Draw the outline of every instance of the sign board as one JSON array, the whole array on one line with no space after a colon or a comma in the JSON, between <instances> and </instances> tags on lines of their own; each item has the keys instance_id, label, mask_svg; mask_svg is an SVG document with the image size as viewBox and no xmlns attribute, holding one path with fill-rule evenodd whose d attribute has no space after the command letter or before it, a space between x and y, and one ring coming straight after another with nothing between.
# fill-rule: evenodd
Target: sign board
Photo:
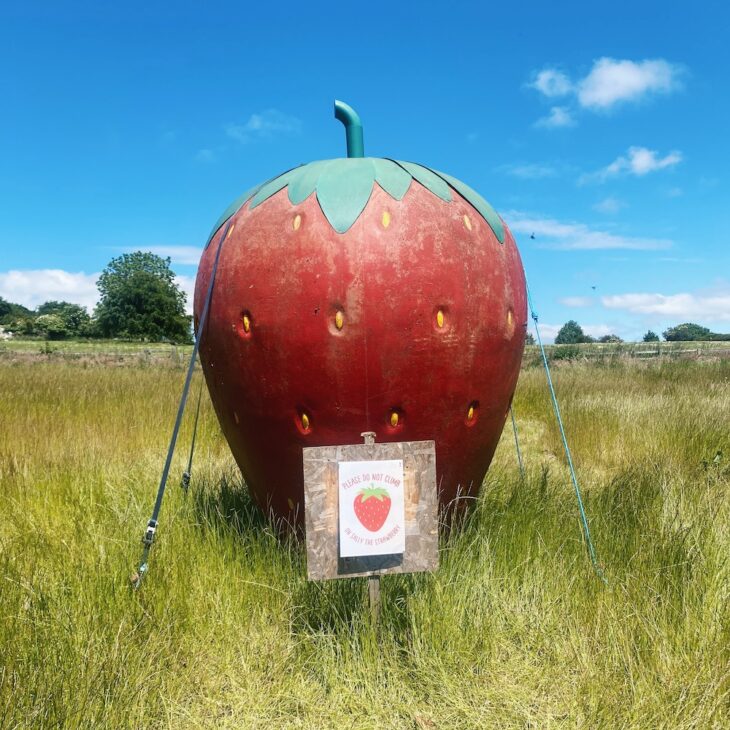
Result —
<instances>
[{"instance_id":1,"label":"sign board","mask_svg":"<svg viewBox=\"0 0 730 730\"><path fill-rule=\"evenodd\" d=\"M402 460L384 460L380 461L344 461L338 463L339 487L338 501L339 521L339 557L348 557L404 553L405 547L404 469Z\"/></svg>"},{"instance_id":2,"label":"sign board","mask_svg":"<svg viewBox=\"0 0 730 730\"><path fill-rule=\"evenodd\" d=\"M433 441L410 442L314 447L303 449L305 516L308 578L314 580L436 570L438 566L438 502L436 482L435 446Z\"/></svg>"}]
</instances>

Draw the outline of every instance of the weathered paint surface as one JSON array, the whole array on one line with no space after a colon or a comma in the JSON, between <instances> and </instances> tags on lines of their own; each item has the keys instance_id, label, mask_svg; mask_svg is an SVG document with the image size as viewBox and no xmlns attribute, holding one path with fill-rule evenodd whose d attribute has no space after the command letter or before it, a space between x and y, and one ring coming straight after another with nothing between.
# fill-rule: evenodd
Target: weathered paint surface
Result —
<instances>
[{"instance_id":1,"label":"weathered paint surface","mask_svg":"<svg viewBox=\"0 0 730 730\"><path fill-rule=\"evenodd\" d=\"M377 442L435 440L441 504L478 492L499 439L518 377L526 326L525 280L519 254L508 229L502 246L484 218L453 189L453 202L445 202L415 182L400 202L375 185L365 208L346 233L337 233L326 219L314 195L293 206L283 188L250 210L251 200L235 213L233 232L224 243L207 326L202 339L201 358L208 386L223 430L255 500L264 509L289 520L303 518L302 447L358 443L363 431L375 431ZM199 317L221 230L203 253L196 284L194 313Z\"/></svg>"},{"instance_id":2,"label":"weathered paint surface","mask_svg":"<svg viewBox=\"0 0 730 730\"><path fill-rule=\"evenodd\" d=\"M435 449L433 440L416 442L316 447L303 449L303 465L306 515L307 572L310 580L318 580L379 574L434 571L438 568L438 522ZM346 461L390 460L403 459L404 471L405 522L405 549L404 554L340 558L338 536L338 462Z\"/></svg>"}]
</instances>

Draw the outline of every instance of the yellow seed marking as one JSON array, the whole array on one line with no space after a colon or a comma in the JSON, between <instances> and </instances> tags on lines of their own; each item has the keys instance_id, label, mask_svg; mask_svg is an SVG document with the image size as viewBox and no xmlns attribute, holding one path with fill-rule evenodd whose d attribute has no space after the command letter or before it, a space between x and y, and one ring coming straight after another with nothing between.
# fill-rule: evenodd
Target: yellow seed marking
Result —
<instances>
[{"instance_id":1,"label":"yellow seed marking","mask_svg":"<svg viewBox=\"0 0 730 730\"><path fill-rule=\"evenodd\" d=\"M398 425L399 421L399 415L397 412L393 411L390 416L390 423L392 427L396 427Z\"/></svg>"},{"instance_id":2,"label":"yellow seed marking","mask_svg":"<svg viewBox=\"0 0 730 730\"><path fill-rule=\"evenodd\" d=\"M473 420L475 411L473 406L470 406L468 410L467 417L469 421Z\"/></svg>"},{"instance_id":3,"label":"yellow seed marking","mask_svg":"<svg viewBox=\"0 0 730 730\"><path fill-rule=\"evenodd\" d=\"M335 315L335 325L338 330L341 330L344 324L344 318L342 310L338 310Z\"/></svg>"},{"instance_id":4,"label":"yellow seed marking","mask_svg":"<svg viewBox=\"0 0 730 730\"><path fill-rule=\"evenodd\" d=\"M242 321L244 332L249 333L250 331L250 320L249 315L245 314L242 317Z\"/></svg>"},{"instance_id":5,"label":"yellow seed marking","mask_svg":"<svg viewBox=\"0 0 730 730\"><path fill-rule=\"evenodd\" d=\"M289 497L287 501L288 503L289 509L293 511L295 507L293 500L290 498Z\"/></svg>"},{"instance_id":6,"label":"yellow seed marking","mask_svg":"<svg viewBox=\"0 0 730 730\"><path fill-rule=\"evenodd\" d=\"M470 219L468 215L464 215L463 217L463 221L466 228L470 231L472 230L472 225Z\"/></svg>"},{"instance_id":7,"label":"yellow seed marking","mask_svg":"<svg viewBox=\"0 0 730 730\"><path fill-rule=\"evenodd\" d=\"M294 217L292 225L295 231L299 229L301 224L301 215L298 214Z\"/></svg>"},{"instance_id":8,"label":"yellow seed marking","mask_svg":"<svg viewBox=\"0 0 730 730\"><path fill-rule=\"evenodd\" d=\"M389 212L390 211L385 210L382 215L382 224L384 228L388 227L391 221L391 216Z\"/></svg>"},{"instance_id":9,"label":"yellow seed marking","mask_svg":"<svg viewBox=\"0 0 730 730\"><path fill-rule=\"evenodd\" d=\"M235 224L234 224L230 226L226 235L226 239L228 239L232 234L235 227Z\"/></svg>"},{"instance_id":10,"label":"yellow seed marking","mask_svg":"<svg viewBox=\"0 0 730 730\"><path fill-rule=\"evenodd\" d=\"M444 314L442 310L438 310L436 317L437 326L442 329L444 325Z\"/></svg>"},{"instance_id":11,"label":"yellow seed marking","mask_svg":"<svg viewBox=\"0 0 730 730\"><path fill-rule=\"evenodd\" d=\"M305 431L310 429L310 420L307 414L302 412L301 417L301 423L302 427Z\"/></svg>"}]
</instances>

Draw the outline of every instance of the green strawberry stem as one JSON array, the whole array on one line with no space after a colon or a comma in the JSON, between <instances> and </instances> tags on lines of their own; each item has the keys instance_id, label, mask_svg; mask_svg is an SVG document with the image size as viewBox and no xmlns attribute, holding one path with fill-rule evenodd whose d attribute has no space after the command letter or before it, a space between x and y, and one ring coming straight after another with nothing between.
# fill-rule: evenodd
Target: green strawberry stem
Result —
<instances>
[{"instance_id":1,"label":"green strawberry stem","mask_svg":"<svg viewBox=\"0 0 730 730\"><path fill-rule=\"evenodd\" d=\"M387 490L381 487L376 487L372 485L368 488L364 488L359 491L359 495L362 503L371 498L375 498L382 502L385 497L390 496Z\"/></svg>"},{"instance_id":2,"label":"green strawberry stem","mask_svg":"<svg viewBox=\"0 0 730 730\"><path fill-rule=\"evenodd\" d=\"M335 114L335 118L342 122L345 127L346 132L347 158L360 158L364 157L363 127L359 116L352 107L341 101L335 100L334 104Z\"/></svg>"}]
</instances>

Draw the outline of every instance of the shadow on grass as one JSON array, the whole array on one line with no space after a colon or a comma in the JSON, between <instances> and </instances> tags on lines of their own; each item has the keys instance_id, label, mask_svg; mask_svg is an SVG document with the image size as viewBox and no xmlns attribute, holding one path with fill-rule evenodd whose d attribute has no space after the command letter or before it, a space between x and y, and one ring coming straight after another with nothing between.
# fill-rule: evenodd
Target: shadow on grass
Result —
<instances>
[{"instance_id":1,"label":"shadow on grass","mask_svg":"<svg viewBox=\"0 0 730 730\"><path fill-rule=\"evenodd\" d=\"M205 530L215 530L219 535L238 537L249 536L251 532L260 533L275 531L275 525L253 501L245 484L239 473L229 471L216 478L203 478L191 486L192 506L199 525Z\"/></svg>"}]
</instances>

